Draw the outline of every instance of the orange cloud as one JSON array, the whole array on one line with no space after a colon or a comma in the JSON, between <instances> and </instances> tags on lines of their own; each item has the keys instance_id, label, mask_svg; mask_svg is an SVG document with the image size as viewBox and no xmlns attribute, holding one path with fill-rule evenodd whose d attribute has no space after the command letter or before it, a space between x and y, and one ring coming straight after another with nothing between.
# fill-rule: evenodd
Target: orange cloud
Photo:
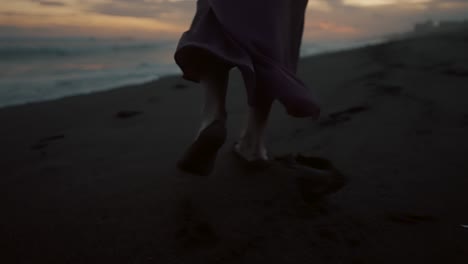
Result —
<instances>
[{"instance_id":1,"label":"orange cloud","mask_svg":"<svg viewBox=\"0 0 468 264\"><path fill-rule=\"evenodd\" d=\"M31 34L57 35L114 36L127 36L148 38L155 37L178 38L189 26L195 12L196 0L191 0L18 0L4 1L0 6L0 32L16 33L12 29L17 28ZM384 34L406 30L414 23L430 15L439 19L451 19L457 14L457 18L468 17L468 3L464 0L309 0L307 10L305 30L305 37L311 36L315 38L339 38L354 37Z\"/></svg>"},{"instance_id":2,"label":"orange cloud","mask_svg":"<svg viewBox=\"0 0 468 264\"><path fill-rule=\"evenodd\" d=\"M468 7L468 2L459 2L453 1L455 2L445 2L437 3L437 7L441 9L463 9Z\"/></svg>"},{"instance_id":3,"label":"orange cloud","mask_svg":"<svg viewBox=\"0 0 468 264\"><path fill-rule=\"evenodd\" d=\"M0 6L0 27L13 27L26 30L34 35L36 30L42 32L51 32L55 35L93 35L98 37L103 36L129 36L149 38L162 37L174 37L179 35L187 26L182 23L174 23L173 20L184 20L173 13L168 14L162 13L159 18L146 16L142 17L130 16L118 16L94 12L88 8L90 4L100 3L102 1L90 0L86 0L78 2L73 0L61 0L60 2L55 0L15 0Z\"/></svg>"},{"instance_id":4,"label":"orange cloud","mask_svg":"<svg viewBox=\"0 0 468 264\"><path fill-rule=\"evenodd\" d=\"M403 6L423 4L428 3L433 1L431 0L343 0L343 4L352 6L367 7L375 7L391 5L401 5Z\"/></svg>"},{"instance_id":5,"label":"orange cloud","mask_svg":"<svg viewBox=\"0 0 468 264\"><path fill-rule=\"evenodd\" d=\"M313 40L322 39L324 40L348 38L352 37L352 38L360 36L362 33L360 29L350 26L337 24L332 22L326 21L312 21L305 24L304 33L304 39L309 40Z\"/></svg>"},{"instance_id":6,"label":"orange cloud","mask_svg":"<svg viewBox=\"0 0 468 264\"><path fill-rule=\"evenodd\" d=\"M330 12L332 8L330 4L325 0L309 0L308 3L307 9L324 12Z\"/></svg>"},{"instance_id":7,"label":"orange cloud","mask_svg":"<svg viewBox=\"0 0 468 264\"><path fill-rule=\"evenodd\" d=\"M324 21L319 21L317 22L307 23L305 27L305 31L318 31L331 33L348 34L353 34L360 33L358 29L351 26L341 25L336 24L332 22Z\"/></svg>"},{"instance_id":8,"label":"orange cloud","mask_svg":"<svg viewBox=\"0 0 468 264\"><path fill-rule=\"evenodd\" d=\"M9 26L26 29L45 29L49 32L56 32L63 35L72 35L76 34L89 36L89 35L110 37L113 36L130 36L150 38L154 38L159 36L172 37L179 35L183 31L185 27L168 23L154 19L146 18L124 17L119 17L107 15L88 13L68 13L49 15L42 13L4 12L0 12L0 26Z\"/></svg>"}]
</instances>

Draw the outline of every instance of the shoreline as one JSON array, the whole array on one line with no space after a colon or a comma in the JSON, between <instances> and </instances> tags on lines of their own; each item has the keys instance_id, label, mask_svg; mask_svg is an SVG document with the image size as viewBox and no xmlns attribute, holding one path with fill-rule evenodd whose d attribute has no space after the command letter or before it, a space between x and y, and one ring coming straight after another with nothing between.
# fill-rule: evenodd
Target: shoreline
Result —
<instances>
[{"instance_id":1,"label":"shoreline","mask_svg":"<svg viewBox=\"0 0 468 264\"><path fill-rule=\"evenodd\" d=\"M95 91L85 92L79 92L72 94L61 96L49 96L49 98L23 102L1 105L0 109L11 107L27 105L37 103L47 102L75 96L86 95L124 88L130 86L137 86L155 82L159 79L163 78L179 76L178 72L171 74L165 74L150 80L146 81L139 82L135 82L119 85L115 85L105 88L100 89ZM381 45L389 41L383 37L375 37L362 40L353 40L348 42L358 43L354 45L342 47L326 48L319 52L308 52L308 54L301 56L300 61L311 57L345 51L352 51L356 49L364 48L372 46ZM318 44L310 43L314 45Z\"/></svg>"}]
</instances>

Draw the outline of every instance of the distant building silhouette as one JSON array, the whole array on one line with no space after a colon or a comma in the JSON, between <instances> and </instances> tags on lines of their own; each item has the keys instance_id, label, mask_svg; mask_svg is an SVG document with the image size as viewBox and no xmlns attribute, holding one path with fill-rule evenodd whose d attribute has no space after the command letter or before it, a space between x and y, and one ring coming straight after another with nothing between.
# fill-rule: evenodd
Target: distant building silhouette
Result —
<instances>
[{"instance_id":1,"label":"distant building silhouette","mask_svg":"<svg viewBox=\"0 0 468 264\"><path fill-rule=\"evenodd\" d=\"M436 22L430 19L429 20L422 22L414 24L413 29L413 33L419 34L434 33L450 31L462 30L464 29L468 30L468 20L458 21L448 20L444 20Z\"/></svg>"},{"instance_id":2,"label":"distant building silhouette","mask_svg":"<svg viewBox=\"0 0 468 264\"><path fill-rule=\"evenodd\" d=\"M427 33L436 30L437 25L436 24L435 22L431 20L428 20L424 22L417 23L414 25L413 30L416 33Z\"/></svg>"},{"instance_id":3,"label":"distant building silhouette","mask_svg":"<svg viewBox=\"0 0 468 264\"><path fill-rule=\"evenodd\" d=\"M440 21L439 26L439 27L441 30L464 29L468 28L468 20L460 21L452 21L446 20L444 21Z\"/></svg>"}]
</instances>

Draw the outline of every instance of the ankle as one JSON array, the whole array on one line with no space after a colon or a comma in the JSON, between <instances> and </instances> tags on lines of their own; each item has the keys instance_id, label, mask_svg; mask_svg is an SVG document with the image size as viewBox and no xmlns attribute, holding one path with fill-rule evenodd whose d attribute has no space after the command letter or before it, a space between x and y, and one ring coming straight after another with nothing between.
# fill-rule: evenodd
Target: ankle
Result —
<instances>
[{"instance_id":1,"label":"ankle","mask_svg":"<svg viewBox=\"0 0 468 264\"><path fill-rule=\"evenodd\" d=\"M248 160L262 159L267 160L268 158L267 151L264 143L263 140L247 134L241 136L235 147L238 152Z\"/></svg>"},{"instance_id":2,"label":"ankle","mask_svg":"<svg viewBox=\"0 0 468 264\"><path fill-rule=\"evenodd\" d=\"M212 124L217 121L220 121L224 123L226 122L227 116L225 112L224 114L207 116L204 116L201 122L201 124L198 130L195 138L199 138L198 137L202 131Z\"/></svg>"}]
</instances>

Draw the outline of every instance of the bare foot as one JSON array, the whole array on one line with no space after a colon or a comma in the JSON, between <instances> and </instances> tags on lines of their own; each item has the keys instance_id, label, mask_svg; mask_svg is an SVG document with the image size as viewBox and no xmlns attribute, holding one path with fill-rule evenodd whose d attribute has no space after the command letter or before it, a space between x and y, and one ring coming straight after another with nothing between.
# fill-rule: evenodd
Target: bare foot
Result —
<instances>
[{"instance_id":1,"label":"bare foot","mask_svg":"<svg viewBox=\"0 0 468 264\"><path fill-rule=\"evenodd\" d=\"M178 161L177 166L182 170L193 174L202 175L209 175L213 169L217 154L218 151L224 143L226 139L226 128L224 122L219 120L212 123L200 132L196 139L186 151L182 158Z\"/></svg>"},{"instance_id":2,"label":"bare foot","mask_svg":"<svg viewBox=\"0 0 468 264\"><path fill-rule=\"evenodd\" d=\"M268 153L262 141L255 140L251 140L253 139L246 137L244 137L238 141L234 146L234 151L240 156L248 162L260 160L268 161L269 160Z\"/></svg>"}]
</instances>

